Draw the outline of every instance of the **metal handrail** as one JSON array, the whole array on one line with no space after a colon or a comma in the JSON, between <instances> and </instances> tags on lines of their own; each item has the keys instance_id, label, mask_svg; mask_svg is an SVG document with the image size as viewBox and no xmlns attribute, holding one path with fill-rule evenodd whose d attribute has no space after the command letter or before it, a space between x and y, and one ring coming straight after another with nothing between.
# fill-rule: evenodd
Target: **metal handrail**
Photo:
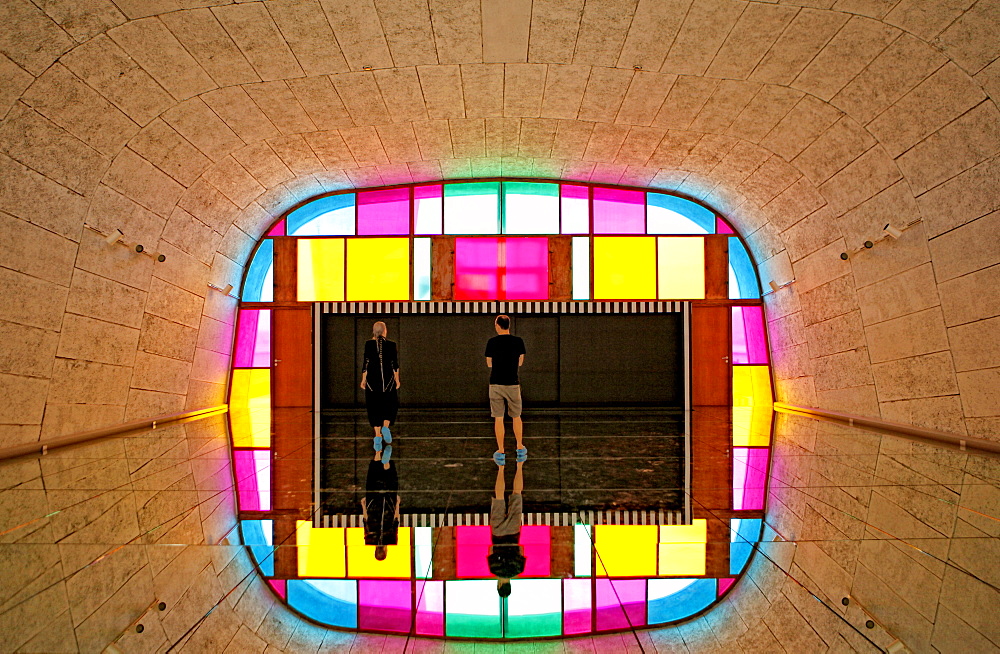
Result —
<instances>
[{"instance_id":1,"label":"metal handrail","mask_svg":"<svg viewBox=\"0 0 1000 654\"><path fill-rule=\"evenodd\" d=\"M131 421L117 425L19 445L0 449L0 461L27 456L37 456L44 455L55 449L86 443L106 438L153 429L167 425L194 421L226 413L229 405L224 404L206 408Z\"/></svg>"},{"instance_id":2,"label":"metal handrail","mask_svg":"<svg viewBox=\"0 0 1000 654\"><path fill-rule=\"evenodd\" d=\"M776 411L789 414L800 415L846 425L944 448L970 453L1000 458L1000 442L975 437L971 437L938 430L854 414L811 407L805 407L778 402L774 402L773 406Z\"/></svg>"}]
</instances>

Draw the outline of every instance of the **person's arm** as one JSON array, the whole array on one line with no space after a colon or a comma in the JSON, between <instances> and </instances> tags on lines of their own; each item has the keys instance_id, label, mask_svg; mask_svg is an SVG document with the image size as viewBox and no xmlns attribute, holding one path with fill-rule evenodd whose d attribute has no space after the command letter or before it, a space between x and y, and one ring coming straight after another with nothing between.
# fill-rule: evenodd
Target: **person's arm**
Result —
<instances>
[{"instance_id":1,"label":"person's arm","mask_svg":"<svg viewBox=\"0 0 1000 654\"><path fill-rule=\"evenodd\" d=\"M488 368L492 368L492 357L486 357L486 363Z\"/></svg>"},{"instance_id":2,"label":"person's arm","mask_svg":"<svg viewBox=\"0 0 1000 654\"><path fill-rule=\"evenodd\" d=\"M523 365L524 359L525 354L521 354L519 357L518 365L519 367Z\"/></svg>"},{"instance_id":3,"label":"person's arm","mask_svg":"<svg viewBox=\"0 0 1000 654\"><path fill-rule=\"evenodd\" d=\"M397 521L400 519L400 497L397 493L396 498L394 519Z\"/></svg>"},{"instance_id":4,"label":"person's arm","mask_svg":"<svg viewBox=\"0 0 1000 654\"><path fill-rule=\"evenodd\" d=\"M363 371L360 386L361 390L366 388L366 381L367 371Z\"/></svg>"},{"instance_id":5,"label":"person's arm","mask_svg":"<svg viewBox=\"0 0 1000 654\"><path fill-rule=\"evenodd\" d=\"M367 343L366 343L363 357L362 374L360 388L365 389L366 387L366 381L369 359L368 361Z\"/></svg>"},{"instance_id":6,"label":"person's arm","mask_svg":"<svg viewBox=\"0 0 1000 654\"><path fill-rule=\"evenodd\" d=\"M400 388L400 376L398 358L398 345L393 348L393 358L391 364L393 370L396 389Z\"/></svg>"},{"instance_id":7,"label":"person's arm","mask_svg":"<svg viewBox=\"0 0 1000 654\"><path fill-rule=\"evenodd\" d=\"M361 499L360 502L362 508L362 512L363 520L367 522L367 517L366 504L365 499Z\"/></svg>"}]
</instances>

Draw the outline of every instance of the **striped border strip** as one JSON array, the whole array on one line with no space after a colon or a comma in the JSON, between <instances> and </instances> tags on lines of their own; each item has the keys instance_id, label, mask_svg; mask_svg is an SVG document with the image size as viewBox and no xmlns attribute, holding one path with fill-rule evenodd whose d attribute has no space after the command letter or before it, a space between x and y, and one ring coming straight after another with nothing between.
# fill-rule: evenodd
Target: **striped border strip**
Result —
<instances>
[{"instance_id":1,"label":"striped border strip","mask_svg":"<svg viewBox=\"0 0 1000 654\"><path fill-rule=\"evenodd\" d=\"M683 312L686 302L680 301L617 302L605 301L543 302L460 302L427 301L419 302L319 302L323 314L542 314L655 314Z\"/></svg>"},{"instance_id":2,"label":"striped border strip","mask_svg":"<svg viewBox=\"0 0 1000 654\"><path fill-rule=\"evenodd\" d=\"M576 524L601 525L685 525L682 511L661 511L594 511L551 513L524 513L523 518L523 525L572 526ZM489 513L470 513L458 514L448 513L446 514L402 514L400 518L401 526L406 527L481 526L489 525ZM322 527L362 527L362 517L356 514L348 515L322 515Z\"/></svg>"}]
</instances>

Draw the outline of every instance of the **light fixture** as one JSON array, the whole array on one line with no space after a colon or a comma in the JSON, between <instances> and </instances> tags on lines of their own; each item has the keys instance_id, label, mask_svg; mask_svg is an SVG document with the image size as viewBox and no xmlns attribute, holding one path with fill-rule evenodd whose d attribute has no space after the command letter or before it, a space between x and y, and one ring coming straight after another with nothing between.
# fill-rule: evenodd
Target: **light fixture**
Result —
<instances>
[{"instance_id":1,"label":"light fixture","mask_svg":"<svg viewBox=\"0 0 1000 654\"><path fill-rule=\"evenodd\" d=\"M887 223L883 228L883 232L885 236L893 239L897 239L902 235L902 230L895 227L890 223Z\"/></svg>"},{"instance_id":2,"label":"light fixture","mask_svg":"<svg viewBox=\"0 0 1000 654\"><path fill-rule=\"evenodd\" d=\"M849 259L849 254L846 252L842 252L840 255L840 259L845 260L845 261Z\"/></svg>"},{"instance_id":3,"label":"light fixture","mask_svg":"<svg viewBox=\"0 0 1000 654\"><path fill-rule=\"evenodd\" d=\"M104 239L107 244L112 245L116 244L123 236L123 233L118 229L114 229Z\"/></svg>"},{"instance_id":4,"label":"light fixture","mask_svg":"<svg viewBox=\"0 0 1000 654\"><path fill-rule=\"evenodd\" d=\"M239 297L233 294L232 292L234 288L232 284L226 284L223 288L217 285L212 283L208 283L208 287L213 290L217 291L226 296L239 300Z\"/></svg>"},{"instance_id":5,"label":"light fixture","mask_svg":"<svg viewBox=\"0 0 1000 654\"><path fill-rule=\"evenodd\" d=\"M793 279L791 280L780 284L771 279L768 283L769 288L770 286L770 291L765 293L765 294L777 292L777 291L790 285L796 281Z\"/></svg>"}]
</instances>

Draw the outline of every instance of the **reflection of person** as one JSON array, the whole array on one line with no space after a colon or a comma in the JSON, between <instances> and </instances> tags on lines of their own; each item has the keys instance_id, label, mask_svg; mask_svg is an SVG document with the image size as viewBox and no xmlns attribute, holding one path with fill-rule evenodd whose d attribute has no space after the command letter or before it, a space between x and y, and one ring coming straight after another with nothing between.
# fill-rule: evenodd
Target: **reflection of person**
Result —
<instances>
[{"instance_id":1,"label":"reflection of person","mask_svg":"<svg viewBox=\"0 0 1000 654\"><path fill-rule=\"evenodd\" d=\"M365 343L360 387L365 390L366 407L370 425L374 428L374 446L376 451L382 450L382 442L391 443L392 437L389 427L394 423L398 409L398 395L397 390L400 386L398 355L396 343L387 339L387 328L384 322L379 321L373 324L373 337ZM384 461L388 462L391 452L391 447L385 448Z\"/></svg>"},{"instance_id":2,"label":"reflection of person","mask_svg":"<svg viewBox=\"0 0 1000 654\"><path fill-rule=\"evenodd\" d=\"M396 545L398 540L399 512L398 477L394 462L388 461L382 464L382 451L376 451L374 458L370 461L366 479L366 495L361 502L364 527L364 539L366 545L376 545L375 558L381 561L387 557L387 545Z\"/></svg>"},{"instance_id":3,"label":"reflection of person","mask_svg":"<svg viewBox=\"0 0 1000 654\"><path fill-rule=\"evenodd\" d=\"M523 427L521 418L522 402L518 371L524 360L525 348L523 340L510 334L510 317L505 315L498 315L494 324L497 335L488 340L485 353L487 366L491 369L489 385L489 394L491 414L494 419L494 427L497 444L497 450L493 458L501 466L505 464L504 435L504 415L505 405L512 419L516 445L517 461L524 461L527 456L527 449L523 446L522 437Z\"/></svg>"},{"instance_id":4,"label":"reflection of person","mask_svg":"<svg viewBox=\"0 0 1000 654\"><path fill-rule=\"evenodd\" d=\"M510 579L524 572L526 560L519 542L522 521L523 501L522 497L523 487L523 462L517 462L513 488L509 501L505 504L504 499L505 483L503 466L498 469L494 495L490 508L491 548L487 560L490 572L498 578L497 590L500 597L508 597L511 592Z\"/></svg>"}]
</instances>

